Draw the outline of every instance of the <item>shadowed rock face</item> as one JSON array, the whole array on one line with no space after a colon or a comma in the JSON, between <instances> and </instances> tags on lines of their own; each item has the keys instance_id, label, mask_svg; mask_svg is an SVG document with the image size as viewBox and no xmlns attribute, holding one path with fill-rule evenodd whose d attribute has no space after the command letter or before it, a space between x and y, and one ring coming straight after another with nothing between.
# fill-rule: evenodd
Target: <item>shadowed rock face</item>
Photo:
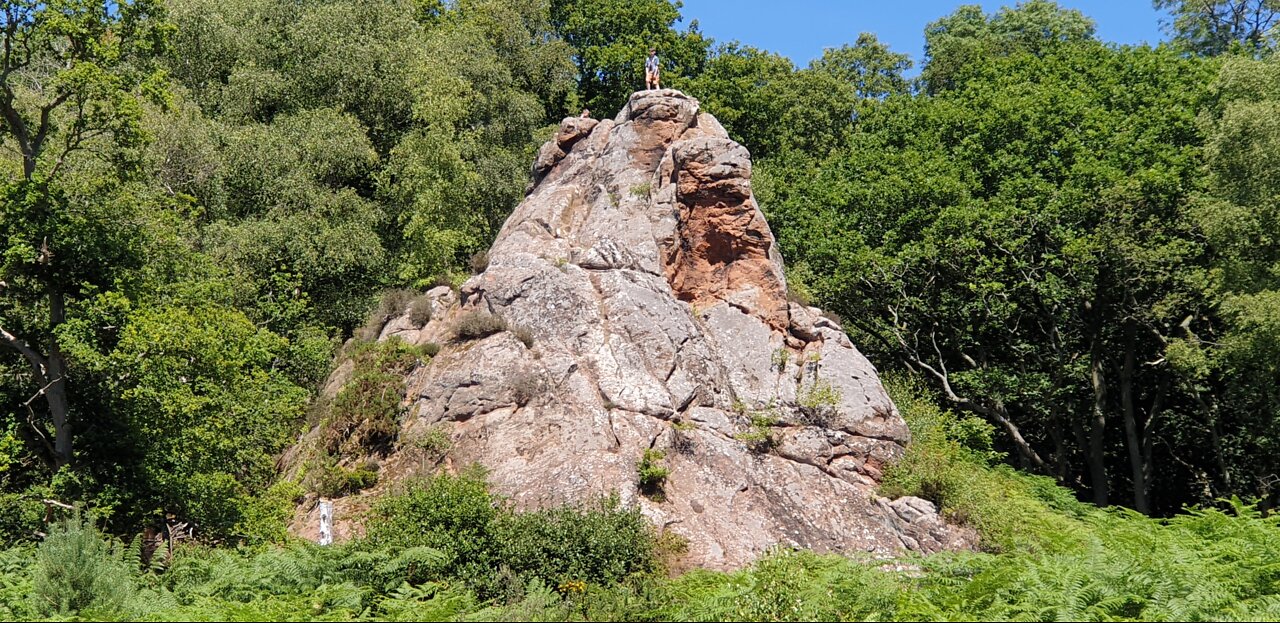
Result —
<instances>
[{"instance_id":1,"label":"shadowed rock face","mask_svg":"<svg viewBox=\"0 0 1280 623\"><path fill-rule=\"evenodd\" d=\"M775 240L752 195L750 157L693 98L672 90L637 92L614 120L568 119L539 153L529 194L508 219L490 251L488 269L468 281L457 298L444 287L433 291L435 314L426 327L414 328L405 316L388 323L381 337L447 343L439 355L407 378L409 411L402 425L402 439L441 425L454 439L447 465L483 464L495 489L525 508L578 502L617 491L625 504L637 504L656 525L689 540L688 564L716 568L741 567L777 543L825 552L924 552L973 547L974 533L944 523L929 502L915 498L889 500L875 494L884 466L901 456L910 434L870 364L821 310L788 302L782 264ZM508 331L470 342L450 342L451 327L461 315L479 310L496 314L534 335L530 348ZM670 472L658 501L638 489L637 462L649 448L664 450ZM385 463L384 476L409 472L417 459L393 454ZM337 504L338 537L351 530L342 524L344 509L359 508L374 491ZM315 511L304 507L297 525L307 534Z\"/></svg>"}]
</instances>

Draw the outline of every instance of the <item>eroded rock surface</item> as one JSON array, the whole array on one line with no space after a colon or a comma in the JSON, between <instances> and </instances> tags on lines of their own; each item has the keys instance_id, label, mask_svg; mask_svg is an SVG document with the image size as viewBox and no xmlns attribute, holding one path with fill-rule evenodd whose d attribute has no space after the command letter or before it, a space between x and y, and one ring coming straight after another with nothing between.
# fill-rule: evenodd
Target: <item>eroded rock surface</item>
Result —
<instances>
[{"instance_id":1,"label":"eroded rock surface","mask_svg":"<svg viewBox=\"0 0 1280 623\"><path fill-rule=\"evenodd\" d=\"M777 543L825 552L924 552L973 547L974 533L943 522L930 502L916 498L889 500L875 493L885 465L901 456L910 434L871 365L820 310L788 302L781 255L751 192L751 158L694 99L674 90L637 92L614 120L568 119L539 153L529 194L509 218L490 251L488 269L465 283L458 298L446 289L432 291L433 320L416 329L404 317L387 324L382 337L445 344L438 357L409 376L402 439L442 426L453 441L447 465L483 464L495 489L525 508L570 503L618 492L625 504L638 504L656 525L689 540L688 564L716 568L741 567ZM474 311L493 313L533 335L531 347L508 331L467 342L450 341L452 323ZM659 497L639 490L637 463L647 448L663 450L670 473ZM393 454L384 473L407 472L414 459Z\"/></svg>"}]
</instances>

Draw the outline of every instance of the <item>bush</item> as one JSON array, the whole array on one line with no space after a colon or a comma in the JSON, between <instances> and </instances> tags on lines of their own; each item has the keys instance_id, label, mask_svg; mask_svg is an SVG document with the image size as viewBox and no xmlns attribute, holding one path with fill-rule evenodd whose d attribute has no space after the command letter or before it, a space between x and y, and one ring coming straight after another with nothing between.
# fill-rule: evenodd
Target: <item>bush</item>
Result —
<instances>
[{"instance_id":1,"label":"bush","mask_svg":"<svg viewBox=\"0 0 1280 623\"><path fill-rule=\"evenodd\" d=\"M305 491L297 482L290 480L281 480L273 485L261 496L252 500L244 509L240 523L236 526L236 532L243 535L249 544L270 543L283 543L288 540L287 525L292 516L297 505L302 499Z\"/></svg>"},{"instance_id":2,"label":"bush","mask_svg":"<svg viewBox=\"0 0 1280 623\"><path fill-rule=\"evenodd\" d=\"M745 443L753 452L766 453L777 446L778 440L773 431L773 427L778 424L778 419L772 409L768 410L749 413L749 425L746 430L733 435L734 439ZM745 404L738 410L739 403L735 403L735 409L746 415Z\"/></svg>"},{"instance_id":3,"label":"bush","mask_svg":"<svg viewBox=\"0 0 1280 623\"><path fill-rule=\"evenodd\" d=\"M412 583L438 578L445 572L465 580L471 585L487 585L486 579L496 567L490 528L500 509L490 494L481 472L470 471L457 476L444 474L406 481L399 492L382 498L374 505L364 545L376 548L401 549L415 547L429 547L444 554L438 568L420 569L406 580Z\"/></svg>"},{"instance_id":4,"label":"bush","mask_svg":"<svg viewBox=\"0 0 1280 623\"><path fill-rule=\"evenodd\" d=\"M357 344L350 356L354 361L351 379L337 394L328 408L328 417L325 423L325 452L336 456L356 456L371 451L385 453L397 436L405 389L404 378L420 361L421 351L396 339L379 342Z\"/></svg>"},{"instance_id":5,"label":"bush","mask_svg":"<svg viewBox=\"0 0 1280 623\"><path fill-rule=\"evenodd\" d=\"M507 330L508 326L505 320L501 317L487 312L475 311L462 315L457 321L454 328L455 337L459 340L469 340L480 339Z\"/></svg>"},{"instance_id":6,"label":"bush","mask_svg":"<svg viewBox=\"0 0 1280 623\"><path fill-rule=\"evenodd\" d=\"M839 391L829 381L815 378L812 384L802 390L798 399L798 405L806 423L815 426L830 427L838 414L838 406L842 397Z\"/></svg>"},{"instance_id":7,"label":"bush","mask_svg":"<svg viewBox=\"0 0 1280 623\"><path fill-rule=\"evenodd\" d=\"M383 498L373 508L368 535L358 546L364 551L428 548L441 554L435 563L414 568L403 579L412 583L458 578L484 597L519 595L532 580L555 586L567 581L611 583L654 572L659 568L656 533L637 509L621 510L616 496L580 507L569 507L520 513L489 493L482 475L474 469L456 477L444 474L408 482L399 493ZM383 576L378 580L392 582L397 579Z\"/></svg>"},{"instance_id":8,"label":"bush","mask_svg":"<svg viewBox=\"0 0 1280 623\"><path fill-rule=\"evenodd\" d=\"M524 344L526 348L531 349L534 343L534 337L532 331L526 327L521 326L517 326L510 329L514 336Z\"/></svg>"},{"instance_id":9,"label":"bush","mask_svg":"<svg viewBox=\"0 0 1280 623\"><path fill-rule=\"evenodd\" d=\"M484 272L489 267L489 256L487 251L481 251L474 254L470 257L469 264L471 270L473 274L479 274Z\"/></svg>"},{"instance_id":10,"label":"bush","mask_svg":"<svg viewBox=\"0 0 1280 623\"><path fill-rule=\"evenodd\" d=\"M513 397L519 405L524 406L546 391L545 384L541 376L532 371L524 370L512 376L509 381L513 392Z\"/></svg>"},{"instance_id":11,"label":"bush","mask_svg":"<svg viewBox=\"0 0 1280 623\"><path fill-rule=\"evenodd\" d=\"M637 508L623 510L616 495L582 507L566 507L522 513L503 512L495 521L493 536L499 559L524 581L536 578L554 587L572 581L606 584L621 582L633 576L654 573L659 568L656 547L656 533Z\"/></svg>"},{"instance_id":12,"label":"bush","mask_svg":"<svg viewBox=\"0 0 1280 623\"><path fill-rule=\"evenodd\" d=\"M384 291L380 294L378 303L368 316L366 322L362 328L357 330L355 337L365 341L375 341L382 330L390 320L400 315L409 309L410 305L419 295L417 291L409 289L392 289Z\"/></svg>"},{"instance_id":13,"label":"bush","mask_svg":"<svg viewBox=\"0 0 1280 623\"><path fill-rule=\"evenodd\" d=\"M313 490L322 497L339 497L353 494L376 485L378 481L378 463L370 461L364 461L351 468L347 468L332 462L322 467L313 480Z\"/></svg>"},{"instance_id":14,"label":"bush","mask_svg":"<svg viewBox=\"0 0 1280 623\"><path fill-rule=\"evenodd\" d=\"M413 326L420 328L426 325L432 318L432 305L431 298L424 294L414 298L409 307L409 313L410 321Z\"/></svg>"},{"instance_id":15,"label":"bush","mask_svg":"<svg viewBox=\"0 0 1280 623\"><path fill-rule=\"evenodd\" d=\"M994 430L984 421L939 408L914 379L888 377L886 386L913 434L913 441L901 461L888 467L881 485L881 493L890 497L912 495L933 501L951 520L971 525L980 532L983 548L993 551L1036 550L1066 551L1081 545L1079 528L1074 519L1084 516L1090 507L1079 502L1048 478L1021 473L1007 466L993 463L1004 455L990 449Z\"/></svg>"},{"instance_id":16,"label":"bush","mask_svg":"<svg viewBox=\"0 0 1280 623\"><path fill-rule=\"evenodd\" d=\"M37 549L33 574L32 595L38 610L45 616L64 617L80 613L87 618L110 617L119 614L136 588L132 574L123 557L122 548L109 545L92 525L76 516L55 525Z\"/></svg>"},{"instance_id":17,"label":"bush","mask_svg":"<svg viewBox=\"0 0 1280 623\"><path fill-rule=\"evenodd\" d=\"M670 473L670 469L663 463L665 455L662 451L654 449L646 449L637 465L639 488L645 494L659 498L663 495L662 487Z\"/></svg>"}]
</instances>

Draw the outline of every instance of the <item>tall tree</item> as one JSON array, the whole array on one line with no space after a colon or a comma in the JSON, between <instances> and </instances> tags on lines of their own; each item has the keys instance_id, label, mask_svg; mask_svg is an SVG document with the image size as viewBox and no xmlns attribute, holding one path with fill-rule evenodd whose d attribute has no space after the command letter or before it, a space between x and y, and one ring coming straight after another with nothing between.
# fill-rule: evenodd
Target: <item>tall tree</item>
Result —
<instances>
[{"instance_id":1,"label":"tall tree","mask_svg":"<svg viewBox=\"0 0 1280 623\"><path fill-rule=\"evenodd\" d=\"M810 64L811 69L827 72L853 85L856 94L862 98L883 98L887 96L908 93L909 83L904 74L913 64L908 55L893 52L888 46L880 42L874 34L864 32L859 35L855 44L826 49L821 57Z\"/></svg>"},{"instance_id":2,"label":"tall tree","mask_svg":"<svg viewBox=\"0 0 1280 623\"><path fill-rule=\"evenodd\" d=\"M992 15L985 14L980 5L964 5L951 14L929 24L925 31L925 51L926 61L921 77L930 93L957 86L987 57L1023 53L1037 54L1064 42L1089 40L1095 36L1095 22L1076 10L1063 8L1051 0L1031 0L1012 7L1005 6Z\"/></svg>"},{"instance_id":3,"label":"tall tree","mask_svg":"<svg viewBox=\"0 0 1280 623\"><path fill-rule=\"evenodd\" d=\"M1256 55L1275 43L1275 29L1280 23L1280 3L1276 0L1153 0L1154 8L1170 12L1171 19L1164 22L1164 28L1174 41L1200 54L1214 55L1226 52L1237 46L1248 53Z\"/></svg>"},{"instance_id":4,"label":"tall tree","mask_svg":"<svg viewBox=\"0 0 1280 623\"><path fill-rule=\"evenodd\" d=\"M59 342L59 331L79 298L98 288L112 288L117 269L137 263L133 243L139 225L128 218L129 200L111 201L112 191L138 171L138 147L143 139L139 98L146 92L157 94L164 84L149 62L161 49L168 30L160 3L150 0L111 2L6 0L0 4L0 124L4 144L21 159L13 174L4 181L0 209L0 297L0 343L19 353L28 364L33 395L24 403L34 415L36 405L42 405L43 415L31 418L29 431L46 443L51 462L60 466L72 461L72 397L67 359ZM83 177L76 176L94 167L103 167Z\"/></svg>"},{"instance_id":5,"label":"tall tree","mask_svg":"<svg viewBox=\"0 0 1280 623\"><path fill-rule=\"evenodd\" d=\"M983 415L1005 432L1006 443L1024 465L1072 481L1082 477L1099 503L1109 503L1114 483L1127 483L1135 508L1150 510L1150 477L1159 458L1156 439L1167 432L1171 371L1163 359L1164 343L1195 308L1203 259L1186 212L1189 190L1195 185L1200 134L1195 119L1210 73L1207 63L1181 58L1172 49L1112 48L1090 41L1066 41L1016 53L998 51L972 58L960 82L932 97L893 97L864 106L848 145L815 162L771 160L760 166L756 187L795 272L810 275L816 295L846 318L865 344L932 379L946 401Z\"/></svg>"},{"instance_id":6,"label":"tall tree","mask_svg":"<svg viewBox=\"0 0 1280 623\"><path fill-rule=\"evenodd\" d=\"M656 48L662 61L662 81L664 85L678 87L682 79L695 76L702 71L711 42L702 36L695 21L684 31L675 30L675 24L681 20L681 3L668 0L631 0L624 2L609 0L551 0L551 18L556 32L573 47L578 76L578 95L583 104L603 115L611 115L625 103L627 95L643 87L643 65L649 49Z\"/></svg>"}]
</instances>

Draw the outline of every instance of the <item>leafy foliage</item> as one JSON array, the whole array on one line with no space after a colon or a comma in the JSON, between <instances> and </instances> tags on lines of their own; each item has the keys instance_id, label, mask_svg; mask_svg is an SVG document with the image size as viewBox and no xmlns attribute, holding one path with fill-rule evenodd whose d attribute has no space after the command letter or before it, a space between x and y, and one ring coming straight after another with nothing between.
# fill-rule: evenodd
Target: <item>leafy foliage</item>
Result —
<instances>
[{"instance_id":1,"label":"leafy foliage","mask_svg":"<svg viewBox=\"0 0 1280 623\"><path fill-rule=\"evenodd\" d=\"M664 452L651 448L645 450L637 464L637 470L639 486L641 490L654 497L662 497L662 487L670 473L670 469L663 462L666 457Z\"/></svg>"}]
</instances>

